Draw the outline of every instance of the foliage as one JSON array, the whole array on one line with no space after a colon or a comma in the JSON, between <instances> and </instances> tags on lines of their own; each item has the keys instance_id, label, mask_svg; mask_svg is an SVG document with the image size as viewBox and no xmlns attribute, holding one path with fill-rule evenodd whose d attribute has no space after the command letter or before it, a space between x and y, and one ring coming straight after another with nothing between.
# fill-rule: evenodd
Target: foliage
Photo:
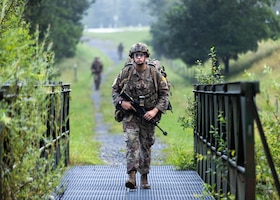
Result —
<instances>
[{"instance_id":1,"label":"foliage","mask_svg":"<svg viewBox=\"0 0 280 200\"><path fill-rule=\"evenodd\" d=\"M0 104L0 155L1 163L0 167L1 183L1 199L46 199L53 191L61 172L62 168L58 167L54 169L52 157L47 159L42 156L39 150L40 146L39 141L45 140L48 141L48 138L43 138L46 130L47 112L47 104L46 97L48 89L41 86L50 79L53 73L53 53L49 44L43 39L41 44L38 41L39 34L37 30L34 35L30 34L28 24L21 19L24 11L25 0L12 0L14 1L1 0L0 8L1 12L0 19L0 71L1 75L0 80L1 90L4 94L4 100Z\"/></svg>"},{"instance_id":2,"label":"foliage","mask_svg":"<svg viewBox=\"0 0 280 200\"><path fill-rule=\"evenodd\" d=\"M213 159L214 160L216 168L209 168L207 172L211 174L211 175L216 174L222 179L229 184L229 180L227 180L227 174L229 173L228 169L228 165L226 164L225 163L222 157L223 156L219 156L211 154L211 151L208 151L208 155L204 158L202 159L207 159L207 162L213 162ZM227 143L224 138L226 134L218 129L211 125L211 129L210 132L213 136L218 144L217 152L221 153L225 155L235 155L235 151L233 150L228 149L228 147ZM217 186L216 184L210 185L211 184L206 184L206 186L214 197L216 199L235 199L235 196L229 192L225 193L221 190L221 189L217 191ZM218 114L218 119L219 123L223 126L226 126L226 121L224 117L224 114L222 112Z\"/></svg>"},{"instance_id":3,"label":"foliage","mask_svg":"<svg viewBox=\"0 0 280 200\"><path fill-rule=\"evenodd\" d=\"M42 1L38 0L36 3L32 3L27 4L23 17L31 24L30 28L31 32L35 32L38 25L40 30L40 41L45 37L47 28L50 28L50 32L49 39L53 44L53 51L55 52L55 56L56 62L60 60L65 57L71 57L75 55L76 47L82 35L83 31L83 25L81 22L86 9L95 1L91 0L81 0L77 1L73 0L61 1L46 0Z\"/></svg>"},{"instance_id":4,"label":"foliage","mask_svg":"<svg viewBox=\"0 0 280 200\"><path fill-rule=\"evenodd\" d=\"M211 63L211 66L203 66L201 62L197 60L197 71L195 77L197 80L197 84L215 84L224 82L224 77L221 72L221 67L217 63L217 59L214 47L211 47L209 55ZM183 129L190 128L194 129L196 124L196 116L197 106L196 108L197 102L192 98L188 97L186 102L185 113L179 117L179 120ZM216 191L216 185L211 185L206 184L206 191L203 197L209 195L209 191L216 199L222 198L229 199L233 199L232 194L224 194L220 191ZM212 130L210 132L218 143L219 145L217 151L222 152L227 151L226 145L223 139L223 135L219 135L217 130L214 126L210 126ZM219 158L214 158L217 165L217 169L213 169L212 172L210 167L208 173L215 173L218 172L222 178L226 175L223 174L227 173L226 168L223 163L221 157L217 157ZM193 155L193 163L194 167L197 160L208 159L213 159L211 154L212 153L208 152L209 156L205 156L197 154L198 155ZM218 117L219 121L223 124L225 123L223 119L221 112Z\"/></svg>"},{"instance_id":5,"label":"foliage","mask_svg":"<svg viewBox=\"0 0 280 200\"><path fill-rule=\"evenodd\" d=\"M197 72L195 76L195 77L197 80L198 84L212 84L223 83L224 81L224 77L222 74L222 68L217 62L217 57L216 52L214 47L213 46L210 50L210 52L208 55L210 59L211 63L211 67L207 68L211 70L209 70L205 69L205 66L203 66L201 61L199 60L197 60ZM206 67L208 67L207 65Z\"/></svg>"},{"instance_id":6,"label":"foliage","mask_svg":"<svg viewBox=\"0 0 280 200\"><path fill-rule=\"evenodd\" d=\"M167 24L166 20L162 20L161 23L151 25L151 29L150 31L154 38L155 39L151 40L149 44L152 45L154 50L155 50L155 54L159 57L161 57L164 55L168 55L169 53L169 49L168 44L165 39L169 37L169 35L168 31L164 31L163 33L163 30L168 30L168 23Z\"/></svg>"},{"instance_id":7,"label":"foliage","mask_svg":"<svg viewBox=\"0 0 280 200\"><path fill-rule=\"evenodd\" d=\"M197 84L210 84L223 83L224 81L224 77L222 74L222 69L220 65L217 65L217 58L216 54L215 49L213 46L210 50L209 57L211 62L211 66L206 65L202 65L201 61L197 60L196 72L195 77L197 81ZM193 97L188 96L186 99L186 106L184 112L184 114L179 117L179 122L180 122L183 129L189 128L193 128L195 125L195 121L194 121L196 113L196 108L195 106L196 104L193 98Z\"/></svg>"},{"instance_id":8,"label":"foliage","mask_svg":"<svg viewBox=\"0 0 280 200\"><path fill-rule=\"evenodd\" d=\"M172 153L172 157L170 154L166 160L167 164L169 164L175 166L175 169L180 170L195 170L195 158L193 155L193 151L190 151L190 149L186 148L185 143L186 141L178 143L176 146L171 146L171 147L165 150L167 152L167 156L169 151L170 152Z\"/></svg>"},{"instance_id":9,"label":"foliage","mask_svg":"<svg viewBox=\"0 0 280 200\"><path fill-rule=\"evenodd\" d=\"M164 40L161 53L170 58L181 58L187 65L193 65L199 57L203 63L208 60L207 53L209 48L215 46L218 53L217 57L225 64L225 73L228 74L229 70L229 59L238 59L238 55L250 51L256 51L258 47L258 41L265 40L270 38L277 39L280 28L279 18L273 12L271 8L274 2L265 0L251 1L245 1L229 0L225 1L213 0L183 0L173 6L162 19L152 26L151 32L155 41L153 45L161 45ZM155 50L160 50L160 46L155 46Z\"/></svg>"},{"instance_id":10,"label":"foliage","mask_svg":"<svg viewBox=\"0 0 280 200\"><path fill-rule=\"evenodd\" d=\"M147 0L146 4L145 5L149 10L151 14L152 15L156 17L157 17L158 20L160 20L160 18L164 16L165 12L170 9L175 2L178 2L178 0L172 0L174 1L166 0Z\"/></svg>"},{"instance_id":11,"label":"foliage","mask_svg":"<svg viewBox=\"0 0 280 200\"><path fill-rule=\"evenodd\" d=\"M160 57L164 55L168 55L170 50L168 47L168 44L165 39L169 37L169 31L166 31L169 27L168 23L165 16L166 12L166 11L170 10L170 9L178 0L171 1L167 0L148 0L147 6L149 11L150 11L151 15L155 16L157 20L157 23L155 23L151 24L151 27L150 32L153 37L153 39L148 43L153 47L156 56Z\"/></svg>"}]
</instances>

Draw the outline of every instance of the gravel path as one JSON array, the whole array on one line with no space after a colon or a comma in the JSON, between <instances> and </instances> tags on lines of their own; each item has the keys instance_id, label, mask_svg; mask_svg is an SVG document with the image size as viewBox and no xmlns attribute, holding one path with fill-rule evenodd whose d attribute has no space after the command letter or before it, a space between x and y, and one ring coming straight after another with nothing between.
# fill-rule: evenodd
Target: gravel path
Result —
<instances>
[{"instance_id":1,"label":"gravel path","mask_svg":"<svg viewBox=\"0 0 280 200\"><path fill-rule=\"evenodd\" d=\"M96 113L95 114L96 125L95 129L96 135L96 140L100 142L101 144L100 154L100 158L108 165L118 166L121 165L126 165L125 152L125 145L124 138L122 133L110 133L109 125L103 123L103 114L101 113L100 106L101 98L100 91L94 91L94 85L92 85L92 93L91 97L93 101L95 108ZM89 45L100 49L101 51L112 59L114 63L113 65L117 65L121 62L118 58L117 51L116 52L117 46L113 44L109 41L102 41L94 39L87 38L83 38ZM164 156L162 152L166 145L160 142L158 138L156 138L156 141L152 148L152 165L159 165L163 164L163 160ZM114 66L110 66L102 75L102 80L101 85L106 78L106 74L110 71L110 69Z\"/></svg>"}]
</instances>

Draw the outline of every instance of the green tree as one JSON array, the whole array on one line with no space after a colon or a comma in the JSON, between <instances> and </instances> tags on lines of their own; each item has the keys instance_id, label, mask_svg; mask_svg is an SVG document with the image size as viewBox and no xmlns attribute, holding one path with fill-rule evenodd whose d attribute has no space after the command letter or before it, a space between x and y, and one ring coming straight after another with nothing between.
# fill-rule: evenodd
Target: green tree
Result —
<instances>
[{"instance_id":1,"label":"green tree","mask_svg":"<svg viewBox=\"0 0 280 200\"><path fill-rule=\"evenodd\" d=\"M151 25L150 33L154 36L154 39L148 42L154 48L156 56L160 57L160 56L164 55L168 55L169 52L167 43L166 42L166 38L170 37L169 36L169 31L167 31L169 27L167 23L166 16L165 18L166 11L170 10L175 3L179 1L179 0L170 1L168 0L148 0L147 4L146 5L150 12L150 14L156 18L156 22Z\"/></svg>"},{"instance_id":2,"label":"green tree","mask_svg":"<svg viewBox=\"0 0 280 200\"><path fill-rule=\"evenodd\" d=\"M95 0L78 0L80 1L72 0L63 1L43 0L33 0L28 3L25 10L24 15L25 19L32 25L30 27L32 32L36 32L36 27L39 26L40 34L40 39L44 38L47 29L50 27L50 34L49 38L52 43L53 41L53 49L55 53L56 62L65 57L71 57L75 55L76 47L82 35L83 31L83 25L81 21L86 10Z\"/></svg>"},{"instance_id":3,"label":"green tree","mask_svg":"<svg viewBox=\"0 0 280 200\"><path fill-rule=\"evenodd\" d=\"M164 42L163 54L168 57L173 58L181 58L187 65L192 65L198 60L204 61L208 60L208 52L211 47L215 47L218 59L224 63L225 73L229 74L229 59L238 59L238 54L257 50L259 41L271 38L277 39L280 29L279 17L273 12L271 8L276 1L270 0L255 0L249 1L241 0L227 0L223 1L217 0L183 0L173 6L167 13L162 21L158 21L152 28L151 32L156 45L160 44ZM159 49L157 46L155 49Z\"/></svg>"},{"instance_id":4,"label":"green tree","mask_svg":"<svg viewBox=\"0 0 280 200\"><path fill-rule=\"evenodd\" d=\"M173 5L177 2L180 2L180 0L172 0L174 1L166 0L146 0L146 4L144 4L146 8L148 8L149 11L151 15L157 17L158 20L160 20L162 19L160 18L166 14L166 11L170 10Z\"/></svg>"}]
</instances>

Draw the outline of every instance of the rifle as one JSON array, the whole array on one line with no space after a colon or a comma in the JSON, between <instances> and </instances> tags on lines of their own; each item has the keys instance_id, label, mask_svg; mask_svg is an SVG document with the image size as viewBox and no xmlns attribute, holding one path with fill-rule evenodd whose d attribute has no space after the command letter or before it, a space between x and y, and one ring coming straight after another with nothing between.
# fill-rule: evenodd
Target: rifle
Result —
<instances>
[{"instance_id":1,"label":"rifle","mask_svg":"<svg viewBox=\"0 0 280 200\"><path fill-rule=\"evenodd\" d=\"M119 95L126 100L130 101L132 105L136 110L136 115L142 118L159 128L166 137L167 133L167 132L162 129L154 119L149 120L149 121L142 117L147 113L145 112L147 112L144 107L140 106L139 102L135 100L124 91Z\"/></svg>"}]
</instances>

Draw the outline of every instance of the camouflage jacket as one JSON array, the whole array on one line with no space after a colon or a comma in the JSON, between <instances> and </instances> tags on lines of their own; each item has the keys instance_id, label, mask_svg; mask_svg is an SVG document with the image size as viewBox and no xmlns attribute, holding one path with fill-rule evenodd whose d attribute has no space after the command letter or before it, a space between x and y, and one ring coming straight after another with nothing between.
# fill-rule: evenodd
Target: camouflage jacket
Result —
<instances>
[{"instance_id":1,"label":"camouflage jacket","mask_svg":"<svg viewBox=\"0 0 280 200\"><path fill-rule=\"evenodd\" d=\"M135 100L139 100L140 96L144 97L144 107L147 111L157 107L160 113L165 113L169 102L169 89L165 77L153 66L147 64L146 70L140 73L136 71L134 65L126 66L124 67L115 80L112 86L112 94L113 104L117 107L119 101L124 100L119 96L122 90L124 90Z\"/></svg>"},{"instance_id":2,"label":"camouflage jacket","mask_svg":"<svg viewBox=\"0 0 280 200\"><path fill-rule=\"evenodd\" d=\"M92 73L98 73L96 74L101 73L102 73L103 69L103 64L99 61L94 61L91 66L91 69Z\"/></svg>"}]
</instances>

